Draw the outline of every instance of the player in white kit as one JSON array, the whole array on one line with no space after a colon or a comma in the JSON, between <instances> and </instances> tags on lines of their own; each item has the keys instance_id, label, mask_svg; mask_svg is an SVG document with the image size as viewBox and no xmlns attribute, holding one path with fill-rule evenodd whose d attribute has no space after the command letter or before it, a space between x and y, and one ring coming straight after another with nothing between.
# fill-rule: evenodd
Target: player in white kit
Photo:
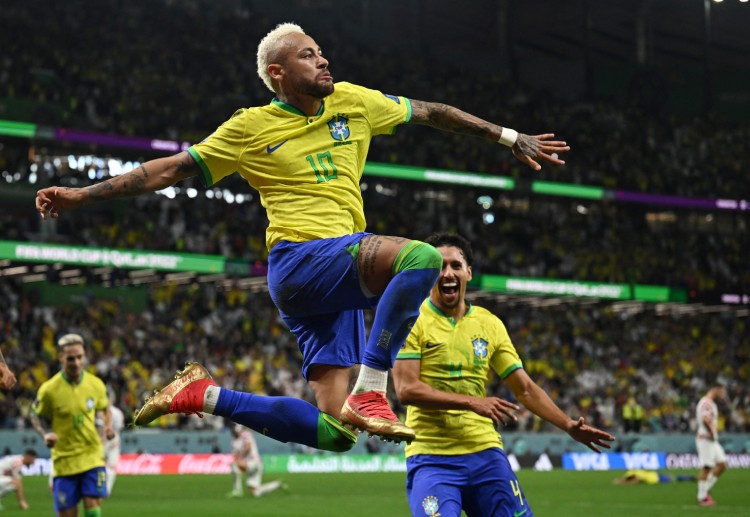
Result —
<instances>
[{"instance_id":1,"label":"player in white kit","mask_svg":"<svg viewBox=\"0 0 750 517\"><path fill-rule=\"evenodd\" d=\"M698 478L698 504L702 506L711 506L716 504L711 496L710 491L726 468L726 455L718 439L718 409L716 401L725 398L726 391L723 385L716 383L709 390L699 401L696 407L697 432L696 437L696 448L702 469Z\"/></svg>"},{"instance_id":2,"label":"player in white kit","mask_svg":"<svg viewBox=\"0 0 750 517\"><path fill-rule=\"evenodd\" d=\"M7 493L15 491L20 509L27 510L29 507L24 496L21 472L23 466L28 466L34 463L37 457L37 453L32 449L28 449L21 455L11 455L0 458L0 499ZM0 500L0 510L4 509Z\"/></svg>"},{"instance_id":3,"label":"player in white kit","mask_svg":"<svg viewBox=\"0 0 750 517\"><path fill-rule=\"evenodd\" d=\"M104 452L107 477L107 493L110 498L111 496L116 477L116 467L119 462L121 453L121 444L120 433L125 425L125 418L123 412L112 403L112 396L110 396L110 403L112 422L112 426L114 430L114 437L108 441L103 435L102 439L104 446Z\"/></svg>"},{"instance_id":4,"label":"player in white kit","mask_svg":"<svg viewBox=\"0 0 750 517\"><path fill-rule=\"evenodd\" d=\"M232 452L234 459L231 468L233 480L233 489L228 495L232 497L240 497L244 495L242 484L243 474L247 474L246 486L250 489L254 496L259 497L285 486L280 479L266 483L262 483L263 465L253 433L250 429L238 424L231 427L232 437Z\"/></svg>"}]
</instances>

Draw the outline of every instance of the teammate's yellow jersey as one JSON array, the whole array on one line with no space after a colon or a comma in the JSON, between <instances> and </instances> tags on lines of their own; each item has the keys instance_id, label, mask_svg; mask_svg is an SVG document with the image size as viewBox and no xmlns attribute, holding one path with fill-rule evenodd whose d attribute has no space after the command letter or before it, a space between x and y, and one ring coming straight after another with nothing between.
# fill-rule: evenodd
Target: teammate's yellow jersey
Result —
<instances>
[{"instance_id":1,"label":"teammate's yellow jersey","mask_svg":"<svg viewBox=\"0 0 750 517\"><path fill-rule=\"evenodd\" d=\"M480 397L486 396L486 384L491 367L502 379L523 366L502 321L483 307L471 306L463 318L457 322L444 314L428 299L420 306L420 314L414 326L398 356L398 360L421 359L420 374L421 381L440 391L470 395ZM502 441L491 420L468 410L427 409L407 405L407 425L414 429L417 438L405 448L407 457L417 454L456 455L473 453L494 447L502 448Z\"/></svg>"},{"instance_id":2,"label":"teammate's yellow jersey","mask_svg":"<svg viewBox=\"0 0 750 517\"><path fill-rule=\"evenodd\" d=\"M645 484L659 484L660 478L658 472L654 471L650 471L639 469L634 470L629 470L625 472L624 477L632 477L636 479Z\"/></svg>"},{"instance_id":3,"label":"teammate's yellow jersey","mask_svg":"<svg viewBox=\"0 0 750 517\"><path fill-rule=\"evenodd\" d=\"M299 242L322 238L337 237L363 231L366 224L359 182L362 175L371 139L375 135L393 133L397 125L408 122L411 117L411 103L407 98L388 95L346 82L335 83L335 91L323 99L319 112L313 116L307 116L295 107L274 99L269 105L239 110L204 141L189 148L189 152L199 165L204 183L208 186L237 171L260 195L261 204L266 208L269 221L265 241L269 250L280 240Z\"/></svg>"},{"instance_id":4,"label":"teammate's yellow jersey","mask_svg":"<svg viewBox=\"0 0 750 517\"><path fill-rule=\"evenodd\" d=\"M55 476L68 476L84 472L96 467L104 466L103 446L95 425L95 416L97 411L105 410L109 404L105 386L101 379L87 372L82 373L81 381L73 386L61 371L40 386L33 408L36 413L51 420L52 430L58 437L58 441L51 451Z\"/></svg>"}]
</instances>

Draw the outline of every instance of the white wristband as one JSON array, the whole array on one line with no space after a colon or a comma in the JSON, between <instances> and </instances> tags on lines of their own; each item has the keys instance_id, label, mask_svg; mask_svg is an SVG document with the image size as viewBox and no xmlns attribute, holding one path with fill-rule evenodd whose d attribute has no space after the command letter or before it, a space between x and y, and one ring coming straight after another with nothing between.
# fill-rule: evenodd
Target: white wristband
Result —
<instances>
[{"instance_id":1,"label":"white wristband","mask_svg":"<svg viewBox=\"0 0 750 517\"><path fill-rule=\"evenodd\" d=\"M501 136L497 142L506 146L511 147L515 144L518 136L518 132L510 128L504 127L501 132Z\"/></svg>"}]
</instances>

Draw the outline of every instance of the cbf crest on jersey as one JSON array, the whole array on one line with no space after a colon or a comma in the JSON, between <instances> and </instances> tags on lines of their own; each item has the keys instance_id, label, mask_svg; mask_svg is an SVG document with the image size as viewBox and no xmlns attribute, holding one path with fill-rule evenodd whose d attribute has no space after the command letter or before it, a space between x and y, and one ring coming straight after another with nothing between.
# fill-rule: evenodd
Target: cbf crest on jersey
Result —
<instances>
[{"instance_id":1,"label":"cbf crest on jersey","mask_svg":"<svg viewBox=\"0 0 750 517\"><path fill-rule=\"evenodd\" d=\"M489 342L482 337L477 337L472 340L473 351L476 357L483 359L487 357L488 353L487 346Z\"/></svg>"},{"instance_id":2,"label":"cbf crest on jersey","mask_svg":"<svg viewBox=\"0 0 750 517\"><path fill-rule=\"evenodd\" d=\"M438 513L439 505L438 498L434 496L426 496L422 502L422 506L426 515L430 517L439 517L441 513Z\"/></svg>"},{"instance_id":3,"label":"cbf crest on jersey","mask_svg":"<svg viewBox=\"0 0 750 517\"><path fill-rule=\"evenodd\" d=\"M87 408L89 411L94 409L95 403L94 399L92 397L88 397L90 398L87 398L86 403Z\"/></svg>"},{"instance_id":4,"label":"cbf crest on jersey","mask_svg":"<svg viewBox=\"0 0 750 517\"><path fill-rule=\"evenodd\" d=\"M350 135L350 130L348 124L348 119L342 115L335 115L328 123L329 130L333 139L339 141L344 141L348 139Z\"/></svg>"}]
</instances>

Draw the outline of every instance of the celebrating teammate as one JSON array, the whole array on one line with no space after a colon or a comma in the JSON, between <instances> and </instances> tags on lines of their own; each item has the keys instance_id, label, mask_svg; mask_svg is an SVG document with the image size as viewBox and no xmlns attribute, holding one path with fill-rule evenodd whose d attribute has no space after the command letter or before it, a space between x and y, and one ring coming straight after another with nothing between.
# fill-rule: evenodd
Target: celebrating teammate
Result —
<instances>
[{"instance_id":1,"label":"celebrating teammate","mask_svg":"<svg viewBox=\"0 0 750 517\"><path fill-rule=\"evenodd\" d=\"M59 358L62 370L43 383L39 389L30 415L33 427L43 438L47 447L52 449L54 507L60 517L77 517L78 505L82 498L85 517L97 517L101 515L101 499L107 496L106 472L102 442L96 428L95 420L97 411L104 411L104 434L110 440L114 435L105 384L93 374L84 371L86 357L83 338L77 334L66 334L58 340ZM51 420L51 431L45 427L43 420Z\"/></svg>"},{"instance_id":2,"label":"celebrating teammate","mask_svg":"<svg viewBox=\"0 0 750 517\"><path fill-rule=\"evenodd\" d=\"M257 191L267 212L268 281L270 294L286 324L296 337L303 356L303 373L315 394L317 406L290 397L267 397L217 388L207 370L197 363L189 364L172 383L159 392L136 414L135 423L142 426L167 413L214 413L284 442L291 441L321 449L340 451L351 449L357 438L343 423L394 441L411 440L415 433L396 418L385 397L388 371L419 313L419 306L432 287L440 269L441 257L433 247L416 240L365 233L365 219L359 183L372 136L392 133L399 124L414 123L475 136L510 147L518 160L538 170L542 161L562 165L558 155L570 148L551 134L529 136L485 121L450 106L389 95L345 82L335 84L326 59L317 43L296 24L280 24L260 42L257 53L258 73L275 97L269 105L239 110L204 141L175 156L148 161L130 172L82 189L50 187L37 191L36 206L42 218L59 216L60 211L93 203L160 190L195 175L208 187L236 171ZM366 341L362 310L377 307L371 333ZM351 394L349 385L357 377Z\"/></svg>"},{"instance_id":3,"label":"celebrating teammate","mask_svg":"<svg viewBox=\"0 0 750 517\"><path fill-rule=\"evenodd\" d=\"M485 396L490 368L506 383L519 401L536 415L550 422L596 452L614 438L607 433L584 424L584 418L569 419L549 397L527 374L502 322L488 310L465 302L466 287L472 276L473 255L470 244L461 235L433 234L426 242L436 247L442 257L442 270L427 300L421 305L419 317L399 354L393 370L394 382L400 402L407 404L407 424L416 431L416 439L406 447L407 465L407 493L412 513L415 517L425 515L460 516L463 509L468 516L532 516L527 500L502 448L502 442L494 426L513 417L518 407L499 398Z\"/></svg>"},{"instance_id":4,"label":"celebrating teammate","mask_svg":"<svg viewBox=\"0 0 750 517\"><path fill-rule=\"evenodd\" d=\"M32 449L26 449L22 455L11 455L0 458L0 511L3 509L1 498L7 493L15 491L18 500L19 506L22 510L27 510L29 507L24 495L21 471L24 466L29 466L33 464L37 457L36 451Z\"/></svg>"},{"instance_id":5,"label":"celebrating teammate","mask_svg":"<svg viewBox=\"0 0 750 517\"><path fill-rule=\"evenodd\" d=\"M716 504L710 494L711 490L726 469L726 454L718 439L718 408L716 401L726 397L726 389L721 383L716 383L708 391L705 396L700 399L696 407L696 445L699 461L702 467L698 477L698 491L697 496L698 504L702 506L712 506Z\"/></svg>"}]
</instances>

